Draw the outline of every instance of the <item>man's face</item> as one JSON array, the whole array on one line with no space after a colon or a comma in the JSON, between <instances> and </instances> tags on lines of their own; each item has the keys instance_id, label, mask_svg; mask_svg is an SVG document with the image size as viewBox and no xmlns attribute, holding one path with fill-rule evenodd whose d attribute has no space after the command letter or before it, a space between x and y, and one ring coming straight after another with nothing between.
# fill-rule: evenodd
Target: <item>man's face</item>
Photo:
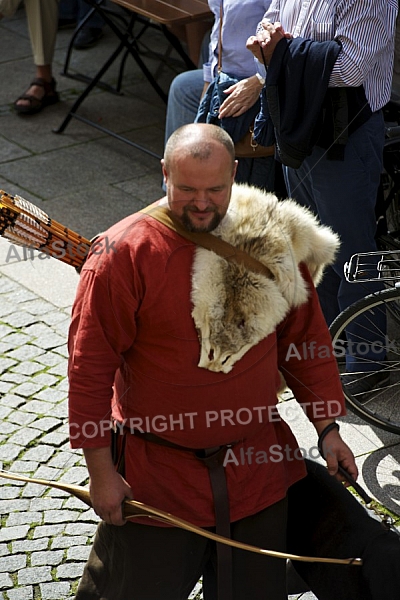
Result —
<instances>
[{"instance_id":1,"label":"man's face","mask_svg":"<svg viewBox=\"0 0 400 600\"><path fill-rule=\"evenodd\" d=\"M163 172L167 188L168 203L171 211L189 231L198 232L209 232L216 228L226 213L229 205L231 190L236 170L236 164L232 168L232 160L225 148L218 145L207 159L194 158L186 154L179 155L179 151L175 152L168 173L163 165Z\"/></svg>"}]
</instances>

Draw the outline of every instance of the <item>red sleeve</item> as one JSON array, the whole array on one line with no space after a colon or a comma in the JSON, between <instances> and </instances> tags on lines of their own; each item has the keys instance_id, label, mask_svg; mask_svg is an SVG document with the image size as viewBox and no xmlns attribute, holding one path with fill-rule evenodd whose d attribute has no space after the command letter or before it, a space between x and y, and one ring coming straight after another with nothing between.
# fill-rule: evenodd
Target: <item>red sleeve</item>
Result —
<instances>
[{"instance_id":1,"label":"red sleeve","mask_svg":"<svg viewBox=\"0 0 400 600\"><path fill-rule=\"evenodd\" d=\"M88 447L104 447L110 445L110 434L105 425L110 421L114 378L123 361L123 353L131 347L134 341L136 332L135 318L138 302L135 296L134 278L129 276L133 266L126 261L117 270L116 265L111 265L98 273L87 268L82 271L73 310L68 342L69 352L69 422L71 446L75 448ZM119 262L124 262L119 255Z\"/></svg>"},{"instance_id":2,"label":"red sleeve","mask_svg":"<svg viewBox=\"0 0 400 600\"><path fill-rule=\"evenodd\" d=\"M289 314L277 328L278 346L278 364L287 384L311 421L314 422L328 418L334 418L346 414L344 399L337 363L333 353L330 334L320 307L318 297L307 268L302 264L301 271L309 290L309 297L308 302L293 310Z\"/></svg>"}]
</instances>

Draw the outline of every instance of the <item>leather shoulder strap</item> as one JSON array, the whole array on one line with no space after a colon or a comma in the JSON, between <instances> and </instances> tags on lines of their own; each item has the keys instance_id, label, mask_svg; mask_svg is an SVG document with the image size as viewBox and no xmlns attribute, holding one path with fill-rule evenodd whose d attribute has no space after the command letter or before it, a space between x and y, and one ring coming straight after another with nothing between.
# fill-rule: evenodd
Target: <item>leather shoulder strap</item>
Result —
<instances>
[{"instance_id":1,"label":"leather shoulder strap","mask_svg":"<svg viewBox=\"0 0 400 600\"><path fill-rule=\"evenodd\" d=\"M171 212L167 207L155 206L152 205L139 211L153 218L165 225L183 237L200 246L214 252L229 262L236 262L237 264L245 266L249 270L261 274L270 279L274 279L272 272L268 267L252 256L227 242L209 233L203 233L191 232L185 229L177 219L173 216Z\"/></svg>"}]
</instances>

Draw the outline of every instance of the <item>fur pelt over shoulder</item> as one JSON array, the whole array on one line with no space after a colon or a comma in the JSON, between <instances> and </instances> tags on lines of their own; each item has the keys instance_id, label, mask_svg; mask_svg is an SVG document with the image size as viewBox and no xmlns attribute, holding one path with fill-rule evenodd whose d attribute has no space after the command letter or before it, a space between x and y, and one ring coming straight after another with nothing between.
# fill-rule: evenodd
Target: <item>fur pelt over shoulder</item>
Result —
<instances>
[{"instance_id":1,"label":"fur pelt over shoulder","mask_svg":"<svg viewBox=\"0 0 400 600\"><path fill-rule=\"evenodd\" d=\"M279 201L274 195L246 185L234 184L231 201L226 215L213 234L250 254L268 267L274 275L272 280L235 263L229 262L212 252L200 247L196 248L192 276L192 314L199 336L201 347L199 366L217 372L229 373L233 366L248 350L274 331L293 306L297 307L307 301L308 291L299 269L299 263L305 262L316 285L320 280L325 266L333 262L339 243L339 238L330 228L320 225L313 214L292 200Z\"/></svg>"}]
</instances>

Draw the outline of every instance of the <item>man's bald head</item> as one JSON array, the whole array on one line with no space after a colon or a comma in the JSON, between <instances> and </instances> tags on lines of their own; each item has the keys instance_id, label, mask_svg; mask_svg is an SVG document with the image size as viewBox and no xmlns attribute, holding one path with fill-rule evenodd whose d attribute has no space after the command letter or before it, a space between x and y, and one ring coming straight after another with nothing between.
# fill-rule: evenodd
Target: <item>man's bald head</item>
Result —
<instances>
[{"instance_id":1,"label":"man's bald head","mask_svg":"<svg viewBox=\"0 0 400 600\"><path fill-rule=\"evenodd\" d=\"M175 153L179 150L179 156L185 155L200 160L208 160L217 145L222 145L226 150L231 158L233 168L235 160L234 145L231 138L222 128L209 124L202 124L198 123L183 126L176 130L170 137L165 148L163 164L168 171Z\"/></svg>"}]
</instances>

